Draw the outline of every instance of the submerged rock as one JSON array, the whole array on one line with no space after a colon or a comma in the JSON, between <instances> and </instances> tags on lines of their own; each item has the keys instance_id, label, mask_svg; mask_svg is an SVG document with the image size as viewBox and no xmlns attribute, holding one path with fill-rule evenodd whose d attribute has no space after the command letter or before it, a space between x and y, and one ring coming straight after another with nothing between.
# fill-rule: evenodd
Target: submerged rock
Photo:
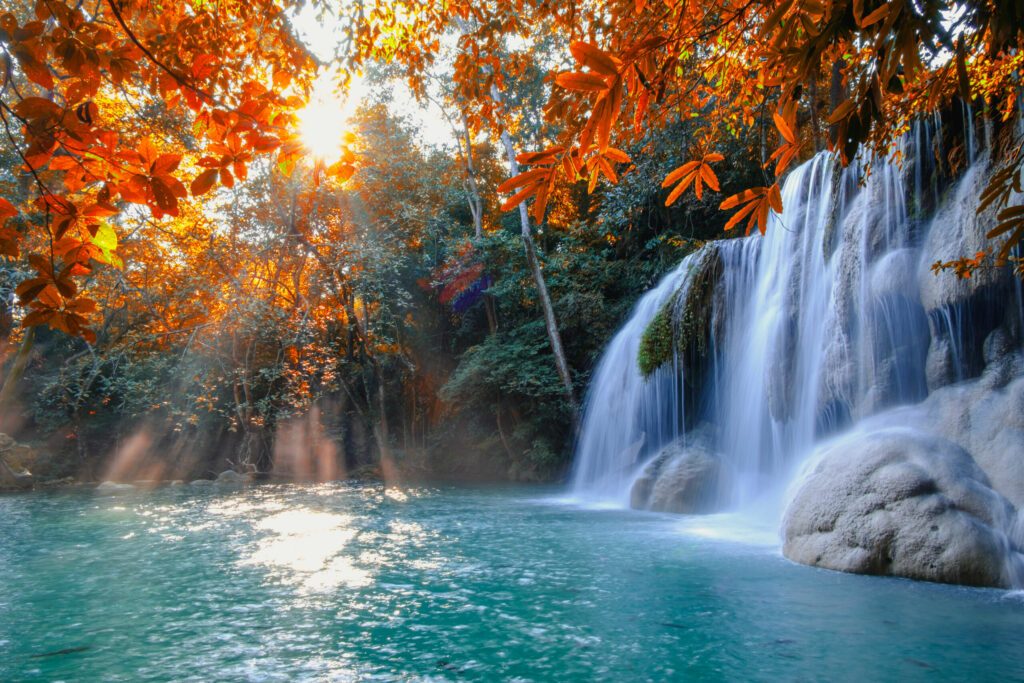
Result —
<instances>
[{"instance_id":1,"label":"submerged rock","mask_svg":"<svg viewBox=\"0 0 1024 683\"><path fill-rule=\"evenodd\" d=\"M35 479L30 470L38 457L33 449L18 442L7 434L0 433L0 489L26 490L33 487Z\"/></svg>"},{"instance_id":2,"label":"submerged rock","mask_svg":"<svg viewBox=\"0 0 1024 683\"><path fill-rule=\"evenodd\" d=\"M109 494L123 492L132 491L136 489L134 485L126 483L122 483L111 481L104 481L96 487L96 492Z\"/></svg>"},{"instance_id":3,"label":"submerged rock","mask_svg":"<svg viewBox=\"0 0 1024 683\"><path fill-rule=\"evenodd\" d=\"M701 436L688 435L664 447L655 458L647 464L631 489L631 507L638 509L685 514L703 514L715 512L721 508L727 483L723 465L719 456L711 450L706 439Z\"/></svg>"},{"instance_id":4,"label":"submerged rock","mask_svg":"<svg viewBox=\"0 0 1024 683\"><path fill-rule=\"evenodd\" d=\"M218 475L216 481L217 484L226 485L241 485L251 481L251 476L246 474L242 474L232 470L225 470Z\"/></svg>"},{"instance_id":5,"label":"submerged rock","mask_svg":"<svg viewBox=\"0 0 1024 683\"><path fill-rule=\"evenodd\" d=\"M894 427L872 432L857 432L823 447L812 470L801 483L783 519L784 555L795 562L847 572L896 576L947 583L1008 587L1022 565L1018 549L1021 539L1012 540L1007 534L1017 535L1016 511L1009 501L991 488L989 479L965 450L944 438L908 429Z\"/></svg>"},{"instance_id":6,"label":"submerged rock","mask_svg":"<svg viewBox=\"0 0 1024 683\"><path fill-rule=\"evenodd\" d=\"M212 486L215 484L215 480L205 479L192 480L189 485L193 487L205 487Z\"/></svg>"}]
</instances>

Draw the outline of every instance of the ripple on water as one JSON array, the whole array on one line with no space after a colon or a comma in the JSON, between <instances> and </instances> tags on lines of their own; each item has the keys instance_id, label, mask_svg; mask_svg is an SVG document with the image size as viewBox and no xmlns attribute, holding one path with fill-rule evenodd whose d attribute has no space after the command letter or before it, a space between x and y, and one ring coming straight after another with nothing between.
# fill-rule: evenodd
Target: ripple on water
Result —
<instances>
[{"instance_id":1,"label":"ripple on water","mask_svg":"<svg viewBox=\"0 0 1024 683\"><path fill-rule=\"evenodd\" d=\"M100 680L105 681L607 680L612 681L690 679L1024 679L1024 656L1017 644L1024 625L1024 593L977 590L853 576L795 566L778 556L777 545L745 532L742 520L727 517L683 518L550 504L535 490L405 489L329 484L313 486L266 486L231 492L192 491L185 487L101 498L75 493L0 498L0 569L6 581L0 596L0 681Z\"/></svg>"}]
</instances>

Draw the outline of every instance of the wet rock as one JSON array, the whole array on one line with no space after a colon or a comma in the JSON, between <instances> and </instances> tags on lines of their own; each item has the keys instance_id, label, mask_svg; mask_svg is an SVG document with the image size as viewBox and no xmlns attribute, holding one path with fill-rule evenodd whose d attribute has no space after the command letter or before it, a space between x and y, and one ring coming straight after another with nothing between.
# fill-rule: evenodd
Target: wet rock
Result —
<instances>
[{"instance_id":1,"label":"wet rock","mask_svg":"<svg viewBox=\"0 0 1024 683\"><path fill-rule=\"evenodd\" d=\"M876 299L885 296L900 296L910 298L916 296L917 284L915 277L917 261L917 255L916 250L908 248L894 250L884 255L871 267L870 284L871 295Z\"/></svg>"},{"instance_id":2,"label":"wet rock","mask_svg":"<svg viewBox=\"0 0 1024 683\"><path fill-rule=\"evenodd\" d=\"M859 431L824 446L813 460L813 467L800 484L784 518L784 555L795 562L853 573L889 575L938 582L1007 587L1022 566L1021 556L1008 536L1016 522L1016 511L1009 501L991 488L989 479L966 451L946 439L912 429L892 427L874 431Z\"/></svg>"},{"instance_id":3,"label":"wet rock","mask_svg":"<svg viewBox=\"0 0 1024 683\"><path fill-rule=\"evenodd\" d=\"M968 279L959 278L949 272L935 273L930 269L937 260L945 262L973 256L977 251L1000 248L1006 237L990 240L984 235L996 225L997 209L994 205L981 214L977 214L978 201L989 179L985 164L976 164L969 169L953 195L934 217L922 247L922 256L918 265L917 278L923 306L929 312L948 307L965 304L983 290L1008 286L1012 281L1012 275L1009 268L980 268Z\"/></svg>"},{"instance_id":4,"label":"wet rock","mask_svg":"<svg viewBox=\"0 0 1024 683\"><path fill-rule=\"evenodd\" d=\"M34 484L34 478L31 474L15 471L10 468L2 461L0 461L0 490L27 490L32 488Z\"/></svg>"},{"instance_id":5,"label":"wet rock","mask_svg":"<svg viewBox=\"0 0 1024 683\"><path fill-rule=\"evenodd\" d=\"M985 387L994 389L1006 386L1013 378L1021 375L1023 370L1019 351L1019 344L1003 326L992 331L986 338L983 345L983 358L985 366L982 378Z\"/></svg>"},{"instance_id":6,"label":"wet rock","mask_svg":"<svg viewBox=\"0 0 1024 683\"><path fill-rule=\"evenodd\" d=\"M928 391L933 391L956 382L957 374L955 359L951 342L946 336L933 336L930 341L926 359L925 373Z\"/></svg>"},{"instance_id":7,"label":"wet rock","mask_svg":"<svg viewBox=\"0 0 1024 683\"><path fill-rule=\"evenodd\" d=\"M104 481L97 486L96 489L97 493L110 494L133 491L137 488L134 485L126 483L122 483L111 481Z\"/></svg>"},{"instance_id":8,"label":"wet rock","mask_svg":"<svg viewBox=\"0 0 1024 683\"><path fill-rule=\"evenodd\" d=\"M62 477L64 478L53 479L49 479L35 483L35 487L39 489L55 489L70 488L83 485L76 481L74 477Z\"/></svg>"},{"instance_id":9,"label":"wet rock","mask_svg":"<svg viewBox=\"0 0 1024 683\"><path fill-rule=\"evenodd\" d=\"M1019 507L1024 506L1024 377L1019 377L1002 387L994 388L987 385L986 377L976 381L945 388L932 394L919 408L921 427L942 435L968 451L987 476L993 488Z\"/></svg>"},{"instance_id":10,"label":"wet rock","mask_svg":"<svg viewBox=\"0 0 1024 683\"><path fill-rule=\"evenodd\" d=\"M222 485L241 485L250 482L252 478L248 475L239 473L233 470L225 470L217 476L216 483Z\"/></svg>"},{"instance_id":11,"label":"wet rock","mask_svg":"<svg viewBox=\"0 0 1024 683\"><path fill-rule=\"evenodd\" d=\"M215 484L214 480L204 479L192 480L189 485L193 487L207 487L212 486Z\"/></svg>"},{"instance_id":12,"label":"wet rock","mask_svg":"<svg viewBox=\"0 0 1024 683\"><path fill-rule=\"evenodd\" d=\"M18 442L7 434L0 433L0 489L23 490L32 488L35 479L31 472L37 459L38 455L34 449Z\"/></svg>"},{"instance_id":13,"label":"wet rock","mask_svg":"<svg viewBox=\"0 0 1024 683\"><path fill-rule=\"evenodd\" d=\"M704 514L718 511L723 504L727 483L724 466L719 456L710 449L707 439L701 435L689 435L664 447L659 453L644 469L631 490L631 507L638 509L685 514Z\"/></svg>"}]
</instances>

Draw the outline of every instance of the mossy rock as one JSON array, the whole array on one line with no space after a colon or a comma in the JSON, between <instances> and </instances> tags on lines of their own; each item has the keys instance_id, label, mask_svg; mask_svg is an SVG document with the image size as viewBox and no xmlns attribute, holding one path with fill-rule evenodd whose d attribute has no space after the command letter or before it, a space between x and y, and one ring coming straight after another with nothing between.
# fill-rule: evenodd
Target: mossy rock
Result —
<instances>
[{"instance_id":1,"label":"mossy rock","mask_svg":"<svg viewBox=\"0 0 1024 683\"><path fill-rule=\"evenodd\" d=\"M711 333L712 310L714 292L723 272L723 264L717 245L708 244L695 254L693 263L682 284L665 302L643 332L638 351L638 363L641 373L646 377L678 355L682 356L692 350L702 355L706 353Z\"/></svg>"},{"instance_id":2,"label":"mossy rock","mask_svg":"<svg viewBox=\"0 0 1024 683\"><path fill-rule=\"evenodd\" d=\"M644 377L648 377L657 369L672 359L674 353L675 345L671 316L669 307L665 305L658 312L645 329L642 335L638 352L638 362L640 370ZM668 303L675 299L676 294L674 294Z\"/></svg>"}]
</instances>

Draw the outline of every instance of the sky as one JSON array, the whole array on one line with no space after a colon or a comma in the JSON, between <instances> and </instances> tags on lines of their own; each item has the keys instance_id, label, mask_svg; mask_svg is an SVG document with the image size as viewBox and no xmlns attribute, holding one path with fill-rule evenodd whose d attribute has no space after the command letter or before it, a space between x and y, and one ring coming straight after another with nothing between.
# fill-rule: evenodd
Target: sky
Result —
<instances>
[{"instance_id":1,"label":"sky","mask_svg":"<svg viewBox=\"0 0 1024 683\"><path fill-rule=\"evenodd\" d=\"M392 113L407 116L418 129L421 142L427 146L442 147L455 145L451 130L440 108L432 104L420 105L402 82L392 83L393 92ZM311 106L316 108L316 114L310 121L309 126L316 127L318 121L325 121L337 109L339 118L346 120L352 117L362 100L368 96L370 90L362 78L354 78L346 97L343 98L335 92L335 80L331 71L325 71L318 80L311 98ZM340 29L337 23L327 19L321 21L311 3L307 3L300 12L293 14L292 20L300 37L322 62L330 62L337 51L340 41Z\"/></svg>"}]
</instances>

